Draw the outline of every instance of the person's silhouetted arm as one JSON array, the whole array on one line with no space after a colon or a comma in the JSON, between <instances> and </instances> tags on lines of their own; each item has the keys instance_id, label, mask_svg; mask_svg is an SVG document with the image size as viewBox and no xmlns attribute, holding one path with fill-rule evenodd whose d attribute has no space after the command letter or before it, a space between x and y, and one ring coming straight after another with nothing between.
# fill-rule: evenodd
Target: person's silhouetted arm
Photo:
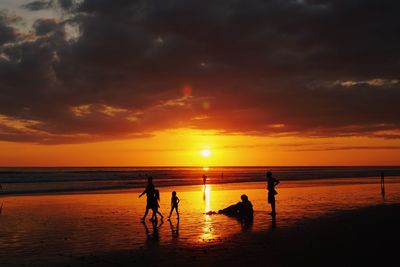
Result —
<instances>
[{"instance_id":1,"label":"person's silhouetted arm","mask_svg":"<svg viewBox=\"0 0 400 267\"><path fill-rule=\"evenodd\" d=\"M146 193L147 189L143 191L139 196L139 199L141 197Z\"/></svg>"},{"instance_id":2,"label":"person's silhouetted arm","mask_svg":"<svg viewBox=\"0 0 400 267\"><path fill-rule=\"evenodd\" d=\"M180 200L177 196L177 204L179 204Z\"/></svg>"}]
</instances>

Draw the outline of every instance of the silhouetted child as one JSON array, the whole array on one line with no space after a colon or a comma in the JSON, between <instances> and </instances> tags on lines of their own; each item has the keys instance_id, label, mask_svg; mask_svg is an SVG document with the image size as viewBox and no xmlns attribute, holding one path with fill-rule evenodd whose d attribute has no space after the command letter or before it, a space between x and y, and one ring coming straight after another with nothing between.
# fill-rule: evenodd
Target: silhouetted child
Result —
<instances>
[{"instance_id":1,"label":"silhouetted child","mask_svg":"<svg viewBox=\"0 0 400 267\"><path fill-rule=\"evenodd\" d=\"M158 210L158 208L161 206L159 205L160 197L159 190L155 189L157 190L154 190L154 197L152 205L153 214L151 219L150 220L156 221L157 219L156 213L157 215L158 213L161 217L161 220L163 220L163 216Z\"/></svg>"},{"instance_id":2,"label":"silhouetted child","mask_svg":"<svg viewBox=\"0 0 400 267\"><path fill-rule=\"evenodd\" d=\"M275 196L277 193L277 192L274 187L280 183L280 181L272 177L272 174L269 170L266 175L267 176L267 180L268 198L268 203L270 203L272 211L270 214L270 215L274 216L276 215L275 204Z\"/></svg>"},{"instance_id":3,"label":"silhouetted child","mask_svg":"<svg viewBox=\"0 0 400 267\"><path fill-rule=\"evenodd\" d=\"M172 192L171 203L171 208L170 213L168 217L169 218L170 218L173 211L175 208L177 216L177 217L179 221L179 218L178 205L180 201L178 197L177 196L175 191Z\"/></svg>"}]
</instances>

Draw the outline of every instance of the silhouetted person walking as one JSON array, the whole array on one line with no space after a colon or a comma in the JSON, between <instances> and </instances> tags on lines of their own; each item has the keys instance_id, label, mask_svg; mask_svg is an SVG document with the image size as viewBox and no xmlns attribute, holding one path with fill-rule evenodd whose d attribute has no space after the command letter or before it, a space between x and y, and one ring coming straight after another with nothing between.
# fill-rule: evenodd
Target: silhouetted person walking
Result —
<instances>
[{"instance_id":1,"label":"silhouetted person walking","mask_svg":"<svg viewBox=\"0 0 400 267\"><path fill-rule=\"evenodd\" d=\"M178 205L180 201L178 197L177 196L175 191L172 192L171 202L171 206L170 215L169 213L168 219L170 219L172 213L174 209L175 209L177 216L178 221L179 219Z\"/></svg>"},{"instance_id":2,"label":"silhouetted person walking","mask_svg":"<svg viewBox=\"0 0 400 267\"><path fill-rule=\"evenodd\" d=\"M160 195L159 190L155 189L154 192L154 198L152 199L152 203L151 205L153 213L151 220L157 220L157 218L156 214L159 214L161 218L162 221L163 219L163 215L158 210L160 206L159 203L160 199Z\"/></svg>"},{"instance_id":3,"label":"silhouetted person walking","mask_svg":"<svg viewBox=\"0 0 400 267\"><path fill-rule=\"evenodd\" d=\"M147 199L146 202L146 210L144 215L141 219L141 220L145 220L146 217L150 208L151 209L153 210L153 214L152 218L154 216L154 212L153 207L154 207L155 191L155 187L152 181L152 176L148 177L148 183L145 189L139 196L139 199L142 195L146 194Z\"/></svg>"},{"instance_id":4,"label":"silhouetted person walking","mask_svg":"<svg viewBox=\"0 0 400 267\"><path fill-rule=\"evenodd\" d=\"M276 215L275 202L275 196L277 193L277 192L274 187L280 183L280 181L272 177L272 172L268 171L266 175L267 179L268 200L268 202L271 206L271 211L270 215L274 216Z\"/></svg>"}]
</instances>

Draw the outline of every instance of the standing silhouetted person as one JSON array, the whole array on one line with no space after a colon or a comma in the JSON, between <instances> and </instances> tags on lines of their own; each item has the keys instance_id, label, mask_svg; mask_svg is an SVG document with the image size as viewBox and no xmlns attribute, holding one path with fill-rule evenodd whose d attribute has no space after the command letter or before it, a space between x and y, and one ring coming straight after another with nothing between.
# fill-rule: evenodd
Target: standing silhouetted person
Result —
<instances>
[{"instance_id":1,"label":"standing silhouetted person","mask_svg":"<svg viewBox=\"0 0 400 267\"><path fill-rule=\"evenodd\" d=\"M145 189L139 196L139 199L142 195L146 194L147 199L146 202L146 210L144 215L141 219L141 220L145 220L146 217L150 208L151 209L153 210L153 214L152 218L154 215L154 211L153 209L154 205L155 193L155 189L154 185L152 181L152 176L148 177L148 181L147 185Z\"/></svg>"},{"instance_id":2,"label":"standing silhouetted person","mask_svg":"<svg viewBox=\"0 0 400 267\"><path fill-rule=\"evenodd\" d=\"M207 184L206 183L207 177L204 173L202 177L203 179L203 185Z\"/></svg>"},{"instance_id":3,"label":"standing silhouetted person","mask_svg":"<svg viewBox=\"0 0 400 267\"><path fill-rule=\"evenodd\" d=\"M173 211L175 209L177 216L178 221L179 219L178 205L180 201L178 197L177 196L175 191L172 192L171 203L171 208L170 213L168 217L168 219L170 218Z\"/></svg>"},{"instance_id":4,"label":"standing silhouetted person","mask_svg":"<svg viewBox=\"0 0 400 267\"><path fill-rule=\"evenodd\" d=\"M267 179L268 200L268 203L270 203L272 211L271 211L270 215L274 216L276 215L275 202L275 196L277 193L277 192L274 187L280 183L280 181L272 177L272 172L268 171L266 175Z\"/></svg>"}]
</instances>

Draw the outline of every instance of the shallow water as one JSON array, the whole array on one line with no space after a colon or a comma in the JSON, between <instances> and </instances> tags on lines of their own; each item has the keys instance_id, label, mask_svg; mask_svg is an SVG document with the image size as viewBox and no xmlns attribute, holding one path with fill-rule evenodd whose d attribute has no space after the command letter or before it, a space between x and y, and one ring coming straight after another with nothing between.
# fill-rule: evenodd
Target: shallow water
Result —
<instances>
[{"instance_id":1,"label":"shallow water","mask_svg":"<svg viewBox=\"0 0 400 267\"><path fill-rule=\"evenodd\" d=\"M357 178L364 179L368 177L373 181L384 171L386 177L400 176L400 166L326 166L314 167L310 166L298 167L216 167L102 167L9 167L0 167L0 183L3 189L3 194L16 194L60 192L70 192L94 190L109 190L139 188L143 186L143 182L148 175L156 178L158 186L170 186L195 185L202 182L203 173L207 175L208 182L214 184L264 181L266 169L272 171L275 177L284 181L290 180L295 181L315 179L350 178Z\"/></svg>"},{"instance_id":2,"label":"shallow water","mask_svg":"<svg viewBox=\"0 0 400 267\"><path fill-rule=\"evenodd\" d=\"M139 218L143 215L146 197L138 198L140 190L98 192L89 194L70 194L10 196L0 198L2 208L0 218L0 262L22 262L27 263L39 260L43 261L120 250L180 245L201 246L218 243L237 238L237 234L242 232L267 230L273 227L286 227L301 223L304 219L317 217L332 212L345 210L383 203L400 203L400 187L399 178L386 179L384 198L379 180L374 183L369 179L335 179L323 180L285 181L278 186L277 205L278 214L275 223L268 214L269 208L266 199L266 184L260 182L189 186L161 187L161 204L160 211L166 216L168 215L171 191L175 190L181 201L179 209L181 216L179 224L174 213L170 221L166 220L155 225L148 221L141 223ZM208 210L216 211L239 201L242 193L247 194L255 209L254 225L250 228L243 228L237 220L221 215L204 215Z\"/></svg>"}]
</instances>

